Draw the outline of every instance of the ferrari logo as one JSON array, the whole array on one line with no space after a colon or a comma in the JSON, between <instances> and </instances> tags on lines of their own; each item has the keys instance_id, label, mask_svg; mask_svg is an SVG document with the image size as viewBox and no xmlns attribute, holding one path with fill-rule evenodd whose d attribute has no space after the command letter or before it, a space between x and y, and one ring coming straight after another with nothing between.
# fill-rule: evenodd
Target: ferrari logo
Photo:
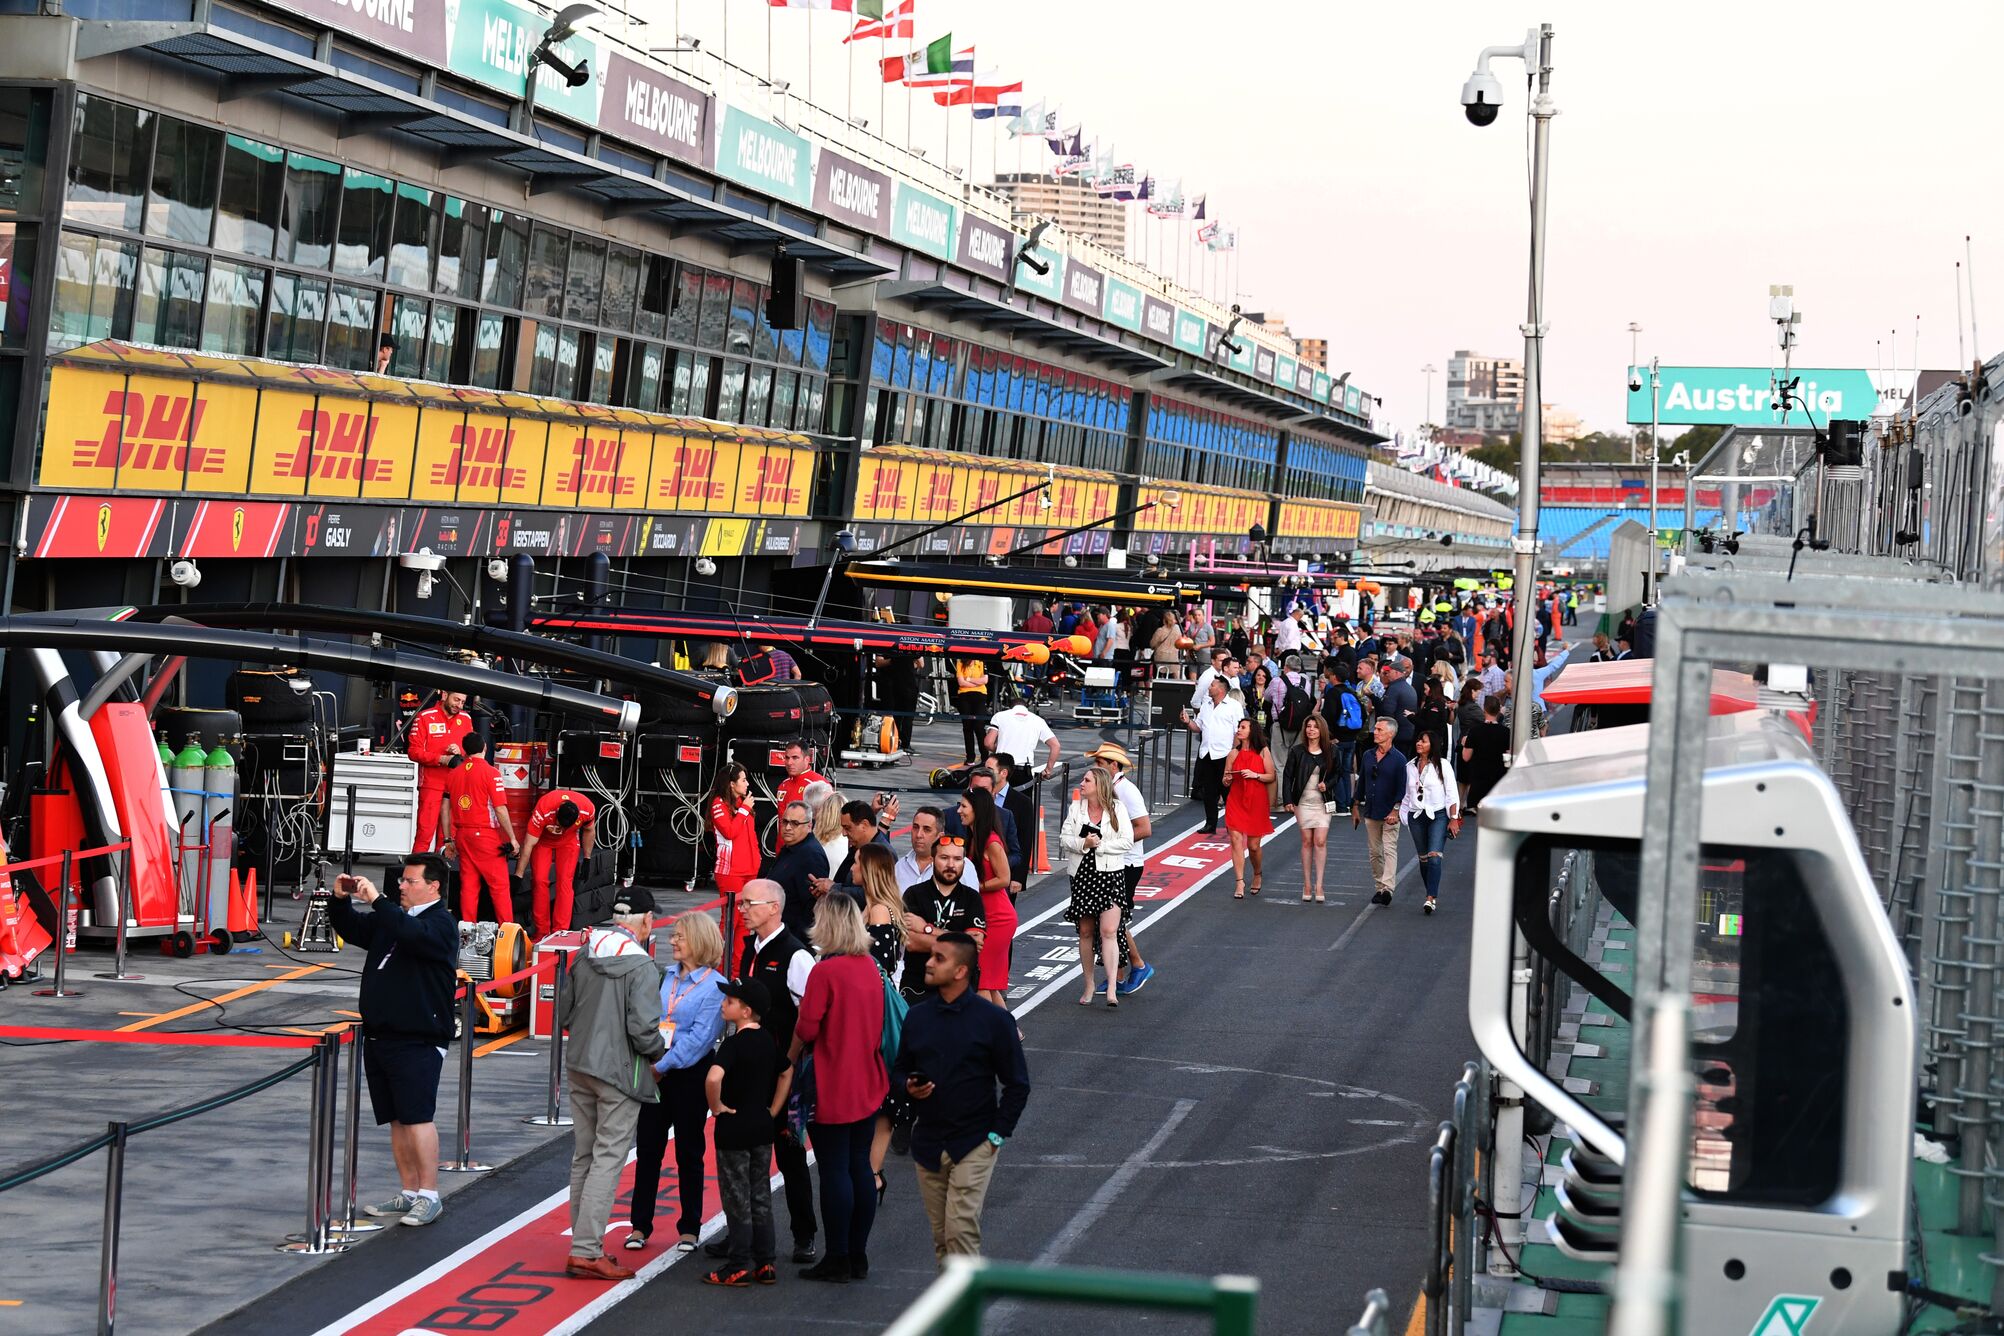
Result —
<instances>
[{"instance_id":1,"label":"ferrari logo","mask_svg":"<svg viewBox=\"0 0 2004 1336\"><path fill-rule=\"evenodd\" d=\"M243 538L246 518L246 512L242 506L234 507L231 528L231 544L233 552L239 549Z\"/></svg>"},{"instance_id":2,"label":"ferrari logo","mask_svg":"<svg viewBox=\"0 0 2004 1336\"><path fill-rule=\"evenodd\" d=\"M107 542L112 520L112 506L107 502L100 504L97 514L96 525L96 544L99 551L103 551Z\"/></svg>"}]
</instances>

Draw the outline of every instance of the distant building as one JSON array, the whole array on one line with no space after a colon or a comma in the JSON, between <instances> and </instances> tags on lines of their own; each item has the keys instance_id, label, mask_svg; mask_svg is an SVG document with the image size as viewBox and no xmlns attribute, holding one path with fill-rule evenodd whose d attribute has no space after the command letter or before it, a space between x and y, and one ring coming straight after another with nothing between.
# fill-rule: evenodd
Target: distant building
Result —
<instances>
[{"instance_id":1,"label":"distant building","mask_svg":"<svg viewBox=\"0 0 2004 1336\"><path fill-rule=\"evenodd\" d=\"M1309 363L1321 370L1328 371L1328 344L1326 340L1318 338L1306 338L1298 340L1299 360Z\"/></svg>"},{"instance_id":2,"label":"distant building","mask_svg":"<svg viewBox=\"0 0 2004 1336\"><path fill-rule=\"evenodd\" d=\"M1520 359L1486 357L1468 350L1457 350L1448 362L1444 427L1488 434L1508 434L1521 428L1524 388L1523 368Z\"/></svg>"},{"instance_id":3,"label":"distant building","mask_svg":"<svg viewBox=\"0 0 2004 1336\"><path fill-rule=\"evenodd\" d=\"M1584 433L1584 425L1579 415L1557 405L1548 403L1543 405L1541 419L1542 435L1546 442L1563 444L1575 441Z\"/></svg>"},{"instance_id":4,"label":"distant building","mask_svg":"<svg viewBox=\"0 0 2004 1336\"><path fill-rule=\"evenodd\" d=\"M1088 238L1117 254L1125 254L1127 232L1126 205L1116 199L1102 198L1075 177L1055 177L1049 174L1004 172L997 176L991 188L1010 199L1016 212L1050 219L1066 232Z\"/></svg>"}]
</instances>

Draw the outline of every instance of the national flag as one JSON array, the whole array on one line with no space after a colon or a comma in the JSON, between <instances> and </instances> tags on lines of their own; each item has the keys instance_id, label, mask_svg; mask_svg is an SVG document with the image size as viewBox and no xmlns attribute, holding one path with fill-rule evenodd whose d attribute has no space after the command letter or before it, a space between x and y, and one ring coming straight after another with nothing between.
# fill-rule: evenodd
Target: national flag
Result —
<instances>
[{"instance_id":1,"label":"national flag","mask_svg":"<svg viewBox=\"0 0 2004 1336\"><path fill-rule=\"evenodd\" d=\"M845 43L868 38L888 39L897 38L911 39L915 37L915 0L855 0L856 25L844 39Z\"/></svg>"},{"instance_id":2,"label":"national flag","mask_svg":"<svg viewBox=\"0 0 2004 1336\"><path fill-rule=\"evenodd\" d=\"M941 106L958 106L965 105L994 108L999 106L1004 96L1020 97L1022 80L1005 81L995 71L989 70L973 76L968 83L954 87L949 91L935 91L932 98ZM995 115L991 109L986 115Z\"/></svg>"},{"instance_id":3,"label":"national flag","mask_svg":"<svg viewBox=\"0 0 2004 1336\"><path fill-rule=\"evenodd\" d=\"M926 46L924 56L924 62L906 74L905 83L914 88L949 88L971 86L974 78L974 47L952 49L950 35Z\"/></svg>"},{"instance_id":4,"label":"national flag","mask_svg":"<svg viewBox=\"0 0 2004 1336\"><path fill-rule=\"evenodd\" d=\"M1040 101L1020 111L1005 128L1010 138L1028 135L1044 136L1055 132L1057 125L1057 111L1046 108L1044 101Z\"/></svg>"},{"instance_id":5,"label":"national flag","mask_svg":"<svg viewBox=\"0 0 2004 1336\"><path fill-rule=\"evenodd\" d=\"M972 115L974 119L986 119L1000 117L1016 118L1022 114L1022 82L1019 80L985 89L977 78L975 105Z\"/></svg>"},{"instance_id":6,"label":"national flag","mask_svg":"<svg viewBox=\"0 0 2004 1336\"><path fill-rule=\"evenodd\" d=\"M948 34L918 50L902 56L887 58L880 62L885 83L907 82L916 84L919 79L949 73L953 66L952 37Z\"/></svg>"},{"instance_id":7,"label":"national flag","mask_svg":"<svg viewBox=\"0 0 2004 1336\"><path fill-rule=\"evenodd\" d=\"M851 12L856 6L857 0L769 0L770 7L813 10Z\"/></svg>"},{"instance_id":8,"label":"national flag","mask_svg":"<svg viewBox=\"0 0 2004 1336\"><path fill-rule=\"evenodd\" d=\"M1205 220L1206 216L1207 195L1198 195L1194 200L1190 216L1193 221Z\"/></svg>"}]
</instances>

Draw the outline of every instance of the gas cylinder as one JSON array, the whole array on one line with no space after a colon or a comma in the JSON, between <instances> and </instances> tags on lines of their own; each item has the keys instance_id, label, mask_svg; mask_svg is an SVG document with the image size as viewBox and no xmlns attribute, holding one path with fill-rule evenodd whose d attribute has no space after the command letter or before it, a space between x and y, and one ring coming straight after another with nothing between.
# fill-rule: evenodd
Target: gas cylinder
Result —
<instances>
[{"instance_id":1,"label":"gas cylinder","mask_svg":"<svg viewBox=\"0 0 2004 1336\"><path fill-rule=\"evenodd\" d=\"M226 926L229 921L229 886L234 857L233 815L236 804L237 778L234 759L223 746L219 745L204 758L204 776L203 823L208 832L209 856L206 865L207 924L212 928Z\"/></svg>"},{"instance_id":2,"label":"gas cylinder","mask_svg":"<svg viewBox=\"0 0 2004 1336\"><path fill-rule=\"evenodd\" d=\"M202 792L206 786L206 751L192 734L186 746L166 763L169 787L174 807L176 848L179 852L179 913L193 915L202 860L201 847L205 838L202 821L203 803Z\"/></svg>"}]
</instances>

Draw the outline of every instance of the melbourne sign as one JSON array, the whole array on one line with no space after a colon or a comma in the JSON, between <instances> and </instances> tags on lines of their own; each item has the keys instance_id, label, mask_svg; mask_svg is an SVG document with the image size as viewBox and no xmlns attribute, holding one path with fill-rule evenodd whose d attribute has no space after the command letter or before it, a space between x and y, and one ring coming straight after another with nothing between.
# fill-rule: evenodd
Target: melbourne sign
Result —
<instances>
[{"instance_id":1,"label":"melbourne sign","mask_svg":"<svg viewBox=\"0 0 2004 1336\"><path fill-rule=\"evenodd\" d=\"M320 21L360 39L399 51L435 66L444 66L448 58L448 0L286 0L283 7Z\"/></svg>"},{"instance_id":2,"label":"melbourne sign","mask_svg":"<svg viewBox=\"0 0 2004 1336\"><path fill-rule=\"evenodd\" d=\"M1066 266L1062 303L1075 310L1098 317L1102 311L1104 275L1098 270L1074 260Z\"/></svg>"},{"instance_id":3,"label":"melbourne sign","mask_svg":"<svg viewBox=\"0 0 2004 1336\"><path fill-rule=\"evenodd\" d=\"M877 236L889 236L891 228L893 185L887 176L830 150L823 149L819 155L815 184L815 208L827 216Z\"/></svg>"},{"instance_id":4,"label":"melbourne sign","mask_svg":"<svg viewBox=\"0 0 2004 1336\"><path fill-rule=\"evenodd\" d=\"M1678 367L1661 367L1656 419L1665 425L1724 425L1771 426L1783 423L1783 396L1775 387L1780 372L1760 368ZM1875 411L1879 398L1868 373L1862 370L1797 368L1789 373L1795 384L1786 402L1787 423L1820 426L1830 419L1864 419ZM1642 387L1627 394L1628 423L1647 424L1653 419L1648 369L1636 368Z\"/></svg>"},{"instance_id":5,"label":"melbourne sign","mask_svg":"<svg viewBox=\"0 0 2004 1336\"><path fill-rule=\"evenodd\" d=\"M608 58L604 75L606 86L600 109L600 128L606 132L695 165L706 167L715 165L710 136L710 99L692 87L649 68L615 51Z\"/></svg>"},{"instance_id":6,"label":"melbourne sign","mask_svg":"<svg viewBox=\"0 0 2004 1336\"><path fill-rule=\"evenodd\" d=\"M792 131L725 104L717 168L725 177L771 196L804 208L811 207L814 181L809 141Z\"/></svg>"},{"instance_id":7,"label":"melbourne sign","mask_svg":"<svg viewBox=\"0 0 2004 1336\"><path fill-rule=\"evenodd\" d=\"M962 214L957 262L960 267L1008 283L1015 242L1012 233L981 220L969 212Z\"/></svg>"},{"instance_id":8,"label":"melbourne sign","mask_svg":"<svg viewBox=\"0 0 2004 1336\"><path fill-rule=\"evenodd\" d=\"M897 187L892 217L891 236L898 242L940 259L953 259L958 208L945 200L900 182Z\"/></svg>"}]
</instances>

